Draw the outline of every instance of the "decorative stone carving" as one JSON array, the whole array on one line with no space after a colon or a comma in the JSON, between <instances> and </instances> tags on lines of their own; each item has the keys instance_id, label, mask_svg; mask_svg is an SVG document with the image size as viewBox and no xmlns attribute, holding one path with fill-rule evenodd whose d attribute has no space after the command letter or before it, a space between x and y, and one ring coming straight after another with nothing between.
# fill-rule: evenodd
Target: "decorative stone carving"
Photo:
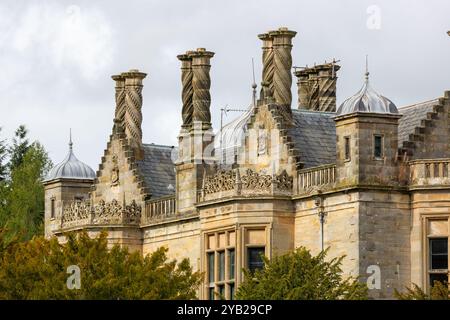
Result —
<instances>
[{"instance_id":1,"label":"decorative stone carving","mask_svg":"<svg viewBox=\"0 0 450 320\"><path fill-rule=\"evenodd\" d=\"M140 222L142 209L141 206L137 205L137 203L133 200L130 205L126 205L123 214L124 216L123 223L132 224L137 224Z\"/></svg>"},{"instance_id":2,"label":"decorative stone carving","mask_svg":"<svg viewBox=\"0 0 450 320\"><path fill-rule=\"evenodd\" d=\"M215 175L205 177L203 191L203 196L225 191L234 191L229 195L239 195L243 194L247 195L270 194L274 191L291 192L293 188L293 178L287 174L285 170L279 175L274 176L261 172L259 173L249 168L241 176L239 169L235 169L227 171L223 170L219 170ZM208 196L207 199L214 199L215 197Z\"/></svg>"},{"instance_id":3,"label":"decorative stone carving","mask_svg":"<svg viewBox=\"0 0 450 320\"><path fill-rule=\"evenodd\" d=\"M275 183L278 190L283 191L292 191L293 185L293 177L289 176L285 169L283 170L281 174L276 176L275 179Z\"/></svg>"},{"instance_id":4,"label":"decorative stone carving","mask_svg":"<svg viewBox=\"0 0 450 320\"><path fill-rule=\"evenodd\" d=\"M76 221L88 219L90 215L91 209L90 203L87 201L73 201L68 205L64 207L62 218L62 223L68 225L75 223Z\"/></svg>"},{"instance_id":5,"label":"decorative stone carving","mask_svg":"<svg viewBox=\"0 0 450 320\"><path fill-rule=\"evenodd\" d=\"M111 186L115 186L119 185L119 171L117 155L113 155L112 157L112 161L113 167L111 170Z\"/></svg>"},{"instance_id":6,"label":"decorative stone carving","mask_svg":"<svg viewBox=\"0 0 450 320\"><path fill-rule=\"evenodd\" d=\"M233 170L227 171L223 170L219 170L215 175L211 176L207 176L205 179L204 186L203 190L205 194L208 194L222 191L233 190L235 186L236 180L236 172Z\"/></svg>"},{"instance_id":7,"label":"decorative stone carving","mask_svg":"<svg viewBox=\"0 0 450 320\"><path fill-rule=\"evenodd\" d=\"M207 51L203 48L200 48L195 51L189 53L189 55L192 59L192 65L193 77L192 81L193 91L193 122L201 122L210 126L211 119L210 108L211 99L210 92L211 81L210 76L210 59L214 56L214 52Z\"/></svg>"},{"instance_id":8,"label":"decorative stone carving","mask_svg":"<svg viewBox=\"0 0 450 320\"><path fill-rule=\"evenodd\" d=\"M178 55L177 57L182 63L181 69L182 91L182 104L183 102L182 110L182 114L183 126L186 127L192 125L193 115L193 86L192 82L193 78L192 63L192 58L189 56L190 52L189 50L186 54Z\"/></svg>"},{"instance_id":9,"label":"decorative stone carving","mask_svg":"<svg viewBox=\"0 0 450 320\"><path fill-rule=\"evenodd\" d=\"M62 227L69 227L91 224L139 224L141 219L142 207L133 200L131 204L122 206L117 200L113 200L107 203L102 199L98 204L93 207L89 201L75 201L64 207L63 214L61 218Z\"/></svg>"},{"instance_id":10,"label":"decorative stone carving","mask_svg":"<svg viewBox=\"0 0 450 320\"><path fill-rule=\"evenodd\" d=\"M245 175L241 176L242 186L244 189L261 190L269 189L271 187L272 183L272 176L270 175L260 174L256 172L251 169L247 169Z\"/></svg>"},{"instance_id":11,"label":"decorative stone carving","mask_svg":"<svg viewBox=\"0 0 450 320\"><path fill-rule=\"evenodd\" d=\"M267 130L263 127L265 126L260 126L258 131L257 144L257 151L258 155L263 155L267 153Z\"/></svg>"}]
</instances>

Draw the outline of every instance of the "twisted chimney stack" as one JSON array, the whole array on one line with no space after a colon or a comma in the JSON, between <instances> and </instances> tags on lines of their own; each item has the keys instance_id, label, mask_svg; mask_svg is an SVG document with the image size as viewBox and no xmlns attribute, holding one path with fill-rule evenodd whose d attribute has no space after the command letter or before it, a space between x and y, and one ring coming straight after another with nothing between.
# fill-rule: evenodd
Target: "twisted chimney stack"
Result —
<instances>
[{"instance_id":1,"label":"twisted chimney stack","mask_svg":"<svg viewBox=\"0 0 450 320\"><path fill-rule=\"evenodd\" d=\"M210 59L214 56L214 52L207 51L203 48L200 48L195 51L189 52L189 56L192 60L192 70L193 76L192 80L193 94L192 98L193 110L193 114L192 119L193 123L197 122L202 124L202 128L207 129L211 128L211 119L210 106L211 102L210 89L211 84L210 71Z\"/></svg>"},{"instance_id":2,"label":"twisted chimney stack","mask_svg":"<svg viewBox=\"0 0 450 320\"><path fill-rule=\"evenodd\" d=\"M121 128L134 152L134 155L137 160L143 159L142 138L142 91L143 87L142 80L146 77L146 73L142 73L135 69L133 69L128 72L120 73L122 74L112 76L112 78L116 84L115 88L116 92L115 99L116 97L115 121Z\"/></svg>"},{"instance_id":3,"label":"twisted chimney stack","mask_svg":"<svg viewBox=\"0 0 450 320\"><path fill-rule=\"evenodd\" d=\"M291 89L292 83L292 76L291 72L292 64L292 58L291 54L292 46L292 38L296 36L296 32L283 27L258 36L263 42L263 69L262 80L263 94L261 98L267 98L272 97L280 107L280 111L284 118L289 121L292 120L292 113L291 109L292 97Z\"/></svg>"},{"instance_id":4,"label":"twisted chimney stack","mask_svg":"<svg viewBox=\"0 0 450 320\"><path fill-rule=\"evenodd\" d=\"M188 51L184 54L178 55L177 57L181 62L181 70L182 92L182 128L188 128L192 125L193 117L193 87L192 83L193 79L192 62L192 58L190 55L193 51Z\"/></svg>"}]
</instances>

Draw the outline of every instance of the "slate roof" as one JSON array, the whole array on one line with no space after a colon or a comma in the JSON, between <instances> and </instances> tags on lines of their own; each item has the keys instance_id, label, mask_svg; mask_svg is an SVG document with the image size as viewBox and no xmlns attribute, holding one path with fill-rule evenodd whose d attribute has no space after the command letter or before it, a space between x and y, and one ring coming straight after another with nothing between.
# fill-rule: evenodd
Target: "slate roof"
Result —
<instances>
[{"instance_id":1,"label":"slate roof","mask_svg":"<svg viewBox=\"0 0 450 320\"><path fill-rule=\"evenodd\" d=\"M294 145L300 152L300 161L304 163L304 168L307 168L321 165L335 163L336 159L336 130L334 120L335 112L325 112L301 110L292 109L293 115L294 127L289 129L288 133L293 139Z\"/></svg>"},{"instance_id":2,"label":"slate roof","mask_svg":"<svg viewBox=\"0 0 450 320\"><path fill-rule=\"evenodd\" d=\"M143 144L144 152L144 159L140 161L137 161L137 166L145 181L147 187L150 188L152 198L156 198L164 196L175 194L175 166L171 156L172 152L175 148L173 146L169 146L152 144Z\"/></svg>"},{"instance_id":3,"label":"slate roof","mask_svg":"<svg viewBox=\"0 0 450 320\"><path fill-rule=\"evenodd\" d=\"M332 112L324 112L292 109L294 126L288 130L288 134L292 137L294 143L294 147L300 151L300 159L304 164L304 168L308 168L328 164L336 163L336 131L334 119L336 113ZM138 167L144 179L152 194L152 198L160 197L174 194L175 190L175 166L171 156L174 149L174 146L168 146L152 144L144 144L144 160L138 161ZM421 120L427 118L427 113L433 111L433 106L438 103L438 99L437 99L399 108L399 113L403 115L399 121L399 146L408 139L409 134L414 133L415 128L421 125ZM235 153L234 147L225 152Z\"/></svg>"},{"instance_id":4,"label":"slate roof","mask_svg":"<svg viewBox=\"0 0 450 320\"><path fill-rule=\"evenodd\" d=\"M407 141L410 134L414 134L415 128L421 125L421 120L427 119L427 113L433 111L433 106L438 103L438 99L427 101L408 106L405 106L398 109L399 113L403 115L402 116L399 121L398 134L399 142L399 146L402 146L403 141Z\"/></svg>"}]
</instances>

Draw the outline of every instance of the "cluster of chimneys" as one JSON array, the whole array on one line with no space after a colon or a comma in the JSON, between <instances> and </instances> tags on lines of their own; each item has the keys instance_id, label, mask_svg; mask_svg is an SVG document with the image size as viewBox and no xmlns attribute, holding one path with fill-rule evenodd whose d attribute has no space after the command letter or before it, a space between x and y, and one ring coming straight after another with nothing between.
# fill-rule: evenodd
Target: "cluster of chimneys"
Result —
<instances>
[{"instance_id":1,"label":"cluster of chimneys","mask_svg":"<svg viewBox=\"0 0 450 320\"><path fill-rule=\"evenodd\" d=\"M336 73L340 68L340 66L336 65L334 60L332 63L326 63L319 65L304 68L301 70L295 71L294 73L298 79L297 83L298 87L298 105L299 109L307 109L309 110L335 112L336 108L336 86L337 78Z\"/></svg>"},{"instance_id":2,"label":"cluster of chimneys","mask_svg":"<svg viewBox=\"0 0 450 320\"><path fill-rule=\"evenodd\" d=\"M283 27L257 36L263 41L262 52L262 77L260 97L260 102L277 104L283 117L289 121L292 117L291 105L292 101L291 87L292 83L292 54L292 40L295 36L296 32ZM203 47L193 51L189 51L178 56L181 63L182 97L182 127L187 130L193 127L193 123L200 123L205 130L211 129L211 121L210 106L211 102L210 89L211 84L210 73L210 59L214 56L214 52L206 51ZM125 134L135 152L137 160L142 157L142 81L147 75L136 70L131 70L112 77L116 84L116 98L115 127L125 133ZM336 99L336 72L340 68L333 63L303 69L294 73L298 77L299 95L299 108L326 111L335 111Z\"/></svg>"}]
</instances>

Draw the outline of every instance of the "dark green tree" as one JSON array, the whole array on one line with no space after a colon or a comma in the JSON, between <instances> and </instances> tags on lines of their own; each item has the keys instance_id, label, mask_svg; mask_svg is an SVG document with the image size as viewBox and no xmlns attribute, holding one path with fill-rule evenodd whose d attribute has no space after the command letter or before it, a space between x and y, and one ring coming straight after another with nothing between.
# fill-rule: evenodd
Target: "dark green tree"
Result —
<instances>
[{"instance_id":1,"label":"dark green tree","mask_svg":"<svg viewBox=\"0 0 450 320\"><path fill-rule=\"evenodd\" d=\"M31 239L33 235L42 234L43 230L44 196L44 188L42 182L43 179L51 167L51 162L48 157L47 153L41 144L34 142L27 149L27 150L18 166L12 166L13 169L10 174L10 179L8 189L3 195L5 204L0 214L0 221L7 230L10 237L20 235L21 239L26 240Z\"/></svg>"},{"instance_id":2,"label":"dark green tree","mask_svg":"<svg viewBox=\"0 0 450 320\"><path fill-rule=\"evenodd\" d=\"M21 165L24 159L25 155L30 147L29 141L27 137L28 131L24 125L20 125L18 129L15 132L13 139L13 144L9 148L9 153L10 157L9 164L9 168L10 172Z\"/></svg>"},{"instance_id":3,"label":"dark green tree","mask_svg":"<svg viewBox=\"0 0 450 320\"><path fill-rule=\"evenodd\" d=\"M429 293L427 293L423 290L417 285L413 284L412 288L406 288L406 291L402 293L396 290L394 294L397 299L404 300L450 300L450 291L448 283L444 283L437 281L435 281Z\"/></svg>"},{"instance_id":4,"label":"dark green tree","mask_svg":"<svg viewBox=\"0 0 450 320\"><path fill-rule=\"evenodd\" d=\"M1 139L0 140L0 184L6 179L7 171L7 166L5 162L6 160L7 152L6 141ZM2 129L0 126L0 134ZM0 187L1 189L1 185Z\"/></svg>"},{"instance_id":5,"label":"dark green tree","mask_svg":"<svg viewBox=\"0 0 450 320\"><path fill-rule=\"evenodd\" d=\"M245 270L245 280L238 289L236 296L237 299L244 300L250 299L255 300L324 300L347 299L352 300L367 299L367 286L356 279L352 278L343 279L341 265L344 257L334 258L328 261L326 259L327 250L320 253L316 256L313 256L310 251L302 246L294 251L280 256L275 257L271 260L263 257L265 265L262 270L258 270L254 273Z\"/></svg>"},{"instance_id":6,"label":"dark green tree","mask_svg":"<svg viewBox=\"0 0 450 320\"><path fill-rule=\"evenodd\" d=\"M55 237L49 240L42 237L36 237L29 241L23 242L14 242L7 245L2 244L2 234L0 229L0 299L157 299L195 299L197 291L202 280L202 275L198 272L193 272L189 260L185 259L178 264L176 260L170 261L167 257L167 249L161 248L143 258L141 252L129 252L126 248L122 248L117 245L108 251L106 233L102 233L98 238L92 239L84 232L77 234L68 234L66 244L60 244ZM70 289L67 285L67 281L70 276L67 272L68 266L78 266L80 271L80 289Z\"/></svg>"}]
</instances>

